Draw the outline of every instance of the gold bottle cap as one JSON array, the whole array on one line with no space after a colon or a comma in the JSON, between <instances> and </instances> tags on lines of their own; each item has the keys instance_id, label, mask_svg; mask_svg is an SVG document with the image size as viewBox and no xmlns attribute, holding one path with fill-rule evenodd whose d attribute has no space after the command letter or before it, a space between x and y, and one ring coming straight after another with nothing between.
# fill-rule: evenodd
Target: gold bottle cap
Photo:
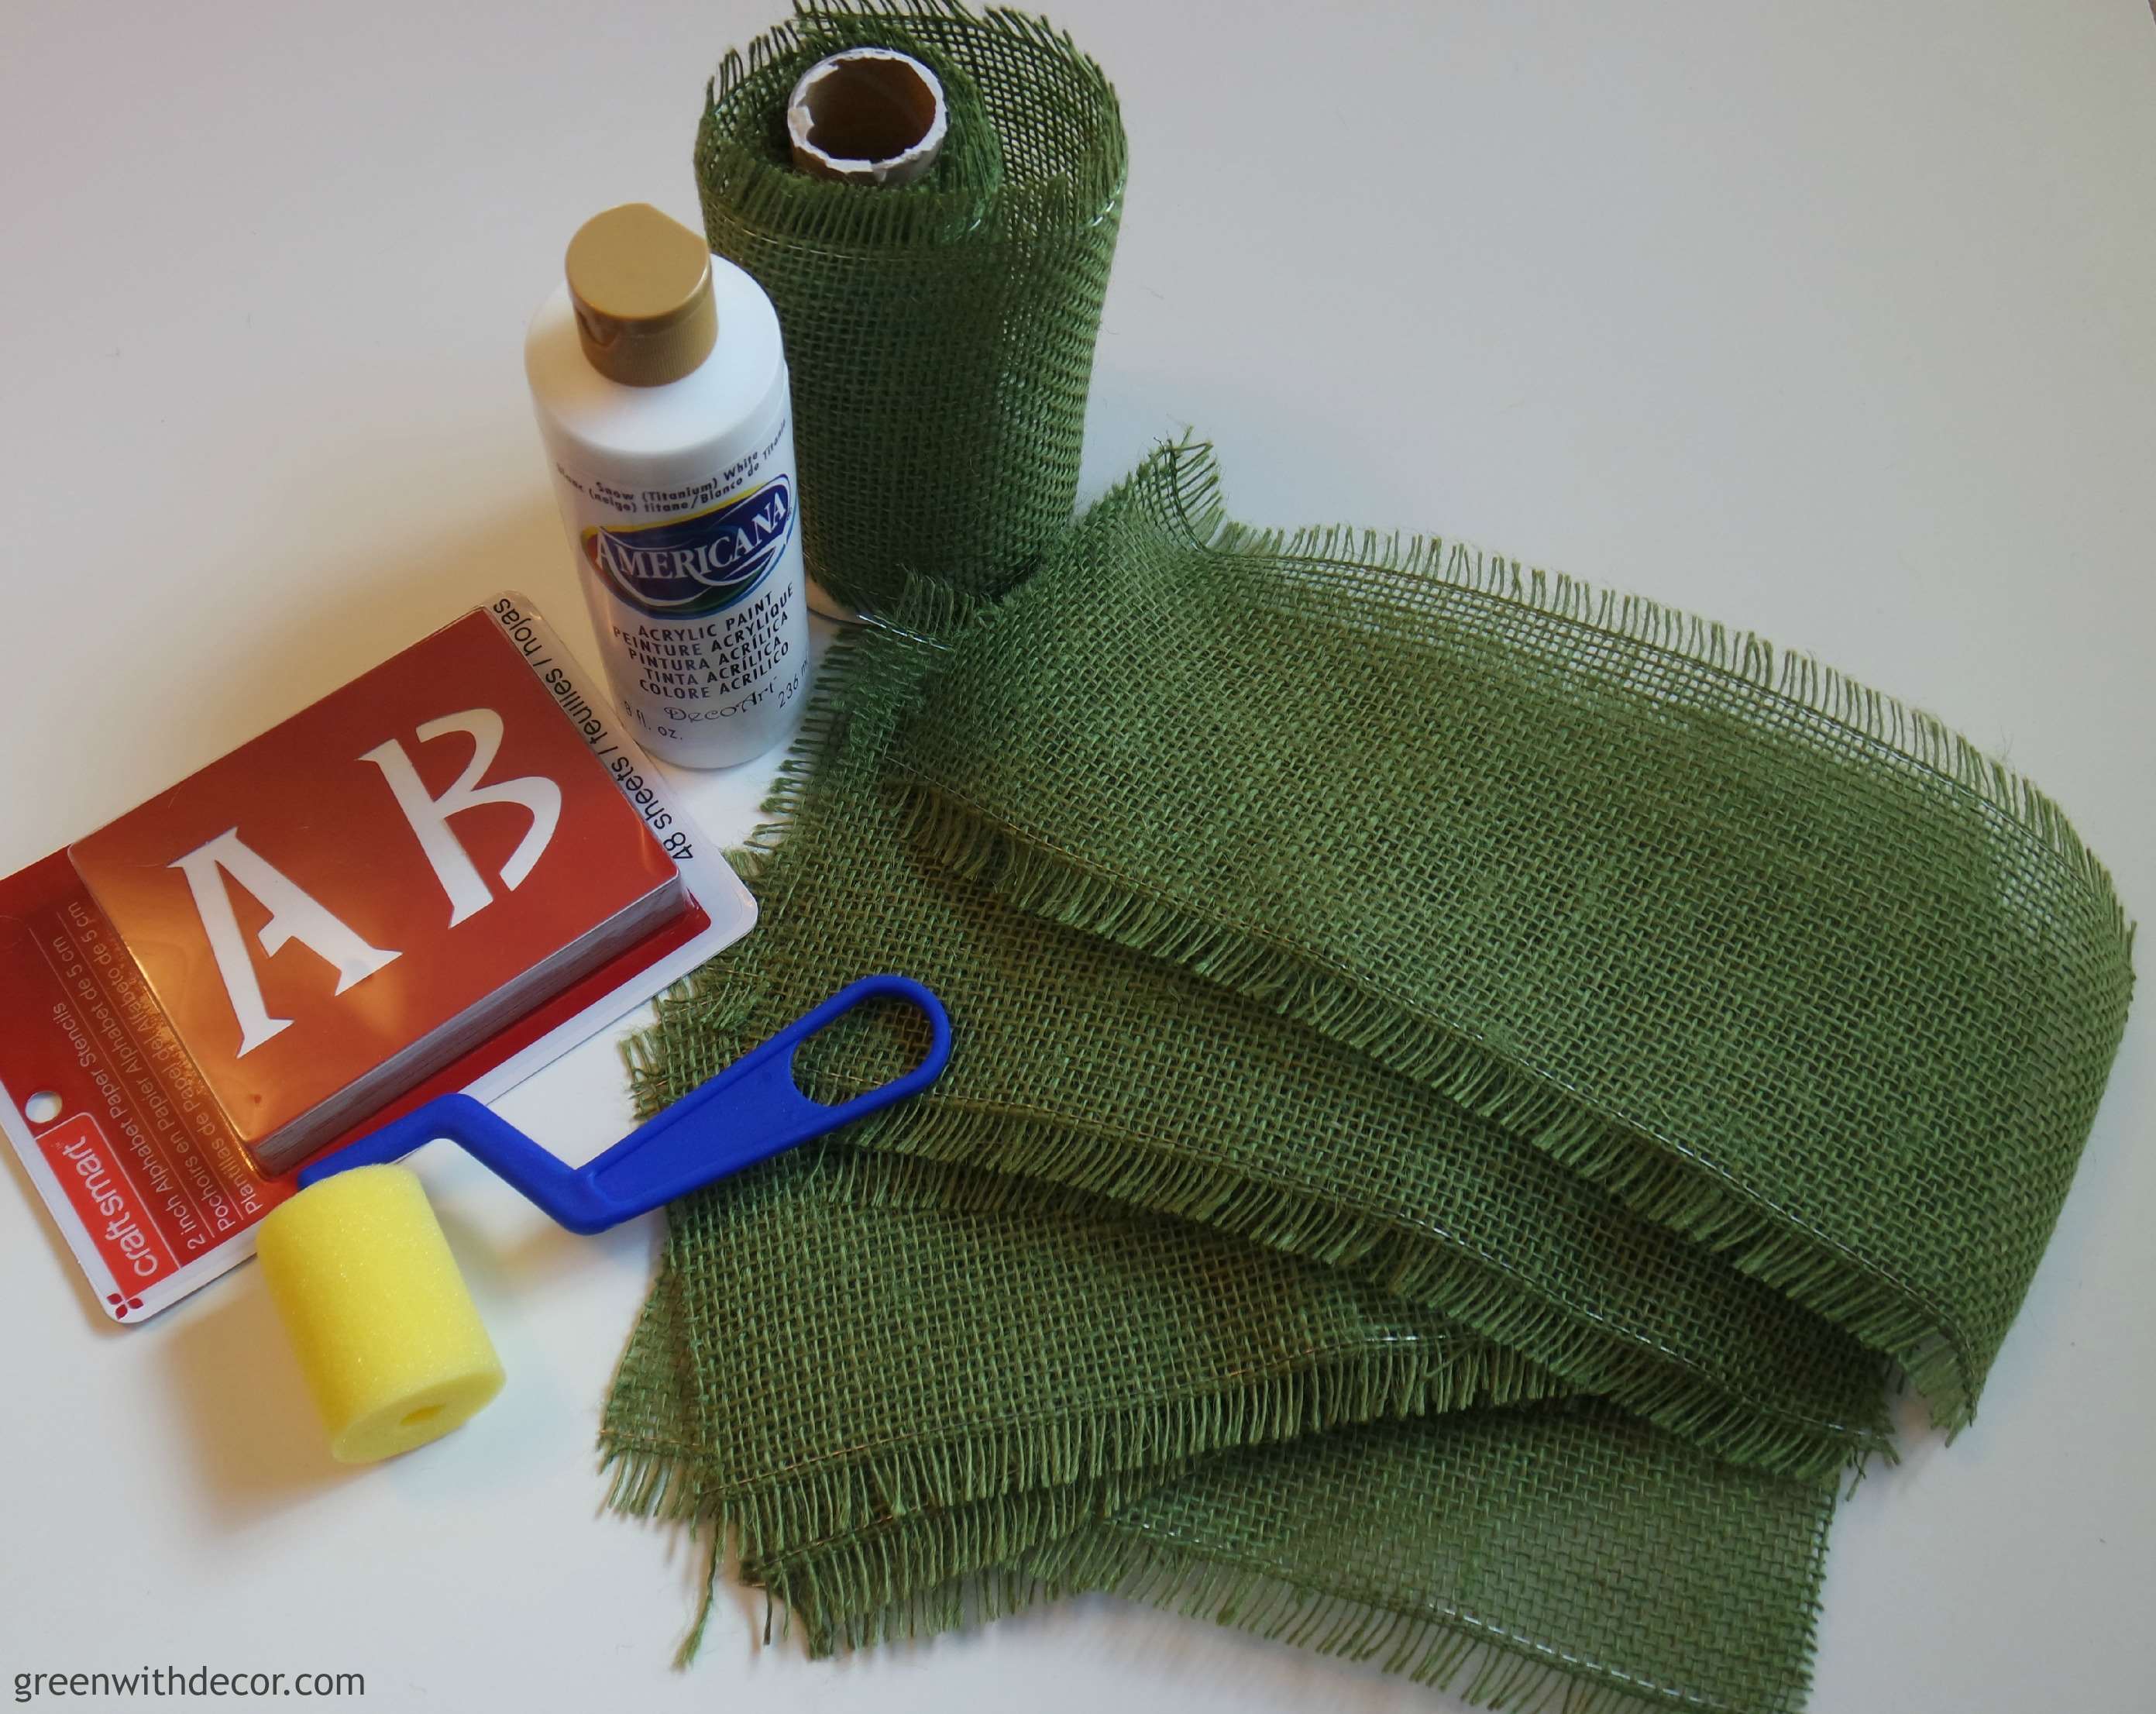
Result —
<instances>
[{"instance_id":1,"label":"gold bottle cap","mask_svg":"<svg viewBox=\"0 0 2156 1714\"><path fill-rule=\"evenodd\" d=\"M656 386L679 379L697 368L715 347L716 327L708 250L704 238L648 203L629 203L601 213L580 227L567 250L566 272L583 350L593 368L613 380L632 386Z\"/></svg>"}]
</instances>

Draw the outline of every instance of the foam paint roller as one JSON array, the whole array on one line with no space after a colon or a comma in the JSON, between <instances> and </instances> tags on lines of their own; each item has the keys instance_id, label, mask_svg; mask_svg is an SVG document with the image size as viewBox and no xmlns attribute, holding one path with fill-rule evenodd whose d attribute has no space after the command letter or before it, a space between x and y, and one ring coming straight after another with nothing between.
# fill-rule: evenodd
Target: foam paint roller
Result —
<instances>
[{"instance_id":1,"label":"foam paint roller","mask_svg":"<svg viewBox=\"0 0 2156 1714\"><path fill-rule=\"evenodd\" d=\"M950 1053L950 1022L933 993L911 979L883 974L850 985L669 1107L583 1167L572 1170L482 1104L462 1094L441 1096L300 1171L300 1192L263 1221L257 1243L264 1278L341 1462L368 1463L414 1449L462 1424L494 1397L504 1373L417 1174L394 1162L430 1140L455 1141L567 1229L587 1234L600 1232L926 1089L942 1073ZM793 1061L801 1043L853 1008L875 998L896 998L917 1007L931 1024L931 1047L921 1063L899 1078L839 1105L814 1102L798 1090Z\"/></svg>"},{"instance_id":2,"label":"foam paint roller","mask_svg":"<svg viewBox=\"0 0 2156 1714\"><path fill-rule=\"evenodd\" d=\"M503 1383L503 1371L418 1176L403 1166L384 1164L346 1171L305 1190L272 1212L258 1233L257 1258L329 1433L331 1454L342 1463L372 1462L412 1449L457 1427L492 1399Z\"/></svg>"}]
</instances>

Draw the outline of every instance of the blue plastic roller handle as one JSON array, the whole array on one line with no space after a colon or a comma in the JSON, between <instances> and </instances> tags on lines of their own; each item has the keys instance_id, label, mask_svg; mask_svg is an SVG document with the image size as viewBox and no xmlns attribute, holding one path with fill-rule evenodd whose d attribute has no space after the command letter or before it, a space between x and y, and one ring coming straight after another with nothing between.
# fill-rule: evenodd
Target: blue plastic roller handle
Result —
<instances>
[{"instance_id":1,"label":"blue plastic roller handle","mask_svg":"<svg viewBox=\"0 0 2156 1714\"><path fill-rule=\"evenodd\" d=\"M351 1168L392 1162L433 1140L454 1140L569 1231L596 1233L903 1099L935 1083L948 1062L952 1042L948 1016L932 991L909 977L882 973L847 986L665 1109L580 1169L571 1169L516 1127L467 1094L444 1094L300 1170L302 1188ZM925 1060L902 1076L839 1105L820 1104L802 1094L793 1076L793 1055L801 1042L854 1007L878 996L911 1002L929 1019L933 1039Z\"/></svg>"}]
</instances>

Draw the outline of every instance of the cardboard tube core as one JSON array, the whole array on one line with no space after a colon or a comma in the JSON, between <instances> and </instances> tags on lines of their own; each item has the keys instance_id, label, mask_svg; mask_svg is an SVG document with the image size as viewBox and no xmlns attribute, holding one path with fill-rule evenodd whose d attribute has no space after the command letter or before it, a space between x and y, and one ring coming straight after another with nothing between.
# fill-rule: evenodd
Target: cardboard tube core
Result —
<instances>
[{"instance_id":1,"label":"cardboard tube core","mask_svg":"<svg viewBox=\"0 0 2156 1714\"><path fill-rule=\"evenodd\" d=\"M834 54L813 64L795 85L789 101L787 122L793 159L798 169L815 176L865 185L891 187L911 183L929 170L940 152L948 123L943 91L935 75L918 60L891 49L860 47Z\"/></svg>"}]
</instances>

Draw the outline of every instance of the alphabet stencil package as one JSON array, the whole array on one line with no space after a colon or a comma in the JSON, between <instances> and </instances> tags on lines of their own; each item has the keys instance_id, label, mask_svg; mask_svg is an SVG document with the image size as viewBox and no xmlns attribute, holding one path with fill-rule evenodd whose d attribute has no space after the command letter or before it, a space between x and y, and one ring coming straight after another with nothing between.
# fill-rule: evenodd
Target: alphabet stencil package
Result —
<instances>
[{"instance_id":1,"label":"alphabet stencil package","mask_svg":"<svg viewBox=\"0 0 2156 1714\"><path fill-rule=\"evenodd\" d=\"M141 1316L230 1264L193 1269L289 1194L288 1172L311 1154L447 1088L468 1088L484 1099L622 1012L747 929L754 908L527 604L510 595L464 616L61 852L0 883L0 1119L112 1314Z\"/></svg>"}]
</instances>

